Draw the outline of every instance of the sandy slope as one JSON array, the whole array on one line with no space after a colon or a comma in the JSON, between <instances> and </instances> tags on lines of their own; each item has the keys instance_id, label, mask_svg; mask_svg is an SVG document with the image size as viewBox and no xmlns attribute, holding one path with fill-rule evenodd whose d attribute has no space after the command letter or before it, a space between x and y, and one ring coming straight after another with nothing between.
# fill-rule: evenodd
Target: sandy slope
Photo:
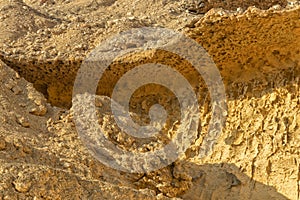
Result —
<instances>
[{"instance_id":1,"label":"sandy slope","mask_svg":"<svg viewBox=\"0 0 300 200\"><path fill-rule=\"evenodd\" d=\"M248 6L255 5L265 10L275 4L287 5L285 1L266 1L262 4L257 1L176 1L170 0L160 1L94 0L80 0L76 1L60 0L0 0L0 82L0 199L168 199L172 198L191 199L299 199L300 163L299 157L300 109L300 91L299 87L300 67L300 8L290 2L286 10L276 6L265 12ZM210 118L211 111L208 100L200 94L202 128L199 132L199 137L187 152L185 157L160 170L144 174L133 174L121 172L105 166L91 156L78 137L74 123L73 114L70 110L72 89L77 70L85 57L95 46L108 37L121 31L144 26L162 26L180 31L194 39L205 48L212 57L220 71L225 85L228 105L228 114L226 124L212 155L199 159L197 155L207 129L207 123ZM111 69L106 72L107 79L103 79L103 87L98 88L98 92L109 95L116 80L124 74L124 69L143 63L157 61L173 66L180 64L179 71L191 80L198 92L207 94L207 89L201 78L193 70L191 65L184 61L176 62L177 57L161 51L154 51L125 56L122 61L113 63ZM109 139L124 148L132 150L127 137L116 128L110 112L100 117L112 131ZM147 112L138 105L150 97L138 92L133 100L137 113ZM151 92L166 94L164 89L154 87ZM222 7L230 11L215 9L205 13L212 7ZM142 149L150 146L136 142Z\"/></svg>"}]
</instances>

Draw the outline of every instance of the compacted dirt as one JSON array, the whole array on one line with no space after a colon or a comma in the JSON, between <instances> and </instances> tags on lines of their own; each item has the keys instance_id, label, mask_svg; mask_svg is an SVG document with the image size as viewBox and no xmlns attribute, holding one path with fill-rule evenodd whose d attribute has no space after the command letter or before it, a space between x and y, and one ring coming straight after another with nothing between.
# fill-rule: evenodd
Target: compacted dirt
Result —
<instances>
[{"instance_id":1,"label":"compacted dirt","mask_svg":"<svg viewBox=\"0 0 300 200\"><path fill-rule=\"evenodd\" d=\"M95 0L0 0L0 176L0 199L188 199L300 199L300 90L299 86L300 70L300 9L298 1L272 1L168 0L161 1ZM106 166L93 157L79 138L75 124L72 103L73 84L78 70L86 57L96 46L109 37L122 31L146 26L146 27L164 27L178 31L198 42L209 53L219 70L225 87L228 111L224 128L212 152L206 157L199 157L200 148L206 135L211 114L210 97L207 88L200 75L196 73L191 64L175 55L164 51L147 51L125 56L112 63L100 81L96 94L110 96L114 85L126 71L138 65L150 62L157 62L174 67L189 80L195 91L199 94L201 126L196 139L183 156L168 166L153 172L143 173L126 173ZM180 115L177 107L166 109L171 112L168 122L172 130L152 141L140 141L128 136L117 128L110 110L105 109L110 102L109 98L99 100L99 122L108 132L107 137L115 144L126 150L145 152L158 148L165 144L176 132L172 125ZM150 86L136 92L132 98L131 110L136 118L140 117L146 121L150 105L161 95L173 99L174 95L163 88L156 86ZM161 103L167 105L168 101L162 100ZM142 91L150 91L148 95Z\"/></svg>"}]
</instances>

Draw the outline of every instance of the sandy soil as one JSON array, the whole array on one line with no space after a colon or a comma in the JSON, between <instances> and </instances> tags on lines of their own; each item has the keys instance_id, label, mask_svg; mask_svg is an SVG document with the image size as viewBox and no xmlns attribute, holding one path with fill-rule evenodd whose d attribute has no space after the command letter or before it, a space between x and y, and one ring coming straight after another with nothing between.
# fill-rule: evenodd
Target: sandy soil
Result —
<instances>
[{"instance_id":1,"label":"sandy soil","mask_svg":"<svg viewBox=\"0 0 300 200\"><path fill-rule=\"evenodd\" d=\"M299 158L300 140L300 91L299 87L300 67L300 8L297 1L248 1L166 0L162 1L94 0L0 0L0 184L0 199L205 199L300 199L300 162ZM201 116L201 127L198 131L198 136L185 155L168 166L153 172L137 174L118 171L103 164L93 157L79 138L75 125L71 102L73 85L77 72L86 56L102 41L119 32L144 26L165 27L178 31L195 40L209 53L219 69L225 85L228 109L225 126L212 153L203 158L199 158L200 147L206 135L211 114L210 99L207 88L201 77L196 73L191 64L167 52L161 51L148 51L125 56L119 61L114 62L99 83L97 94L110 96L115 82L130 68L148 62L160 62L167 65L173 66L189 80L199 96ZM171 131L171 136L162 136L152 141L139 141L129 137L117 128L110 111L99 109L99 121L109 133L108 138L114 143L127 150L144 152L153 150L153 144L157 142L157 148L169 140L176 131ZM153 100L153 93L160 94L173 98L164 88L154 86L149 88L150 94L138 91L132 99L132 112L147 121L146 115ZM172 108L169 124L173 123L179 115L178 108ZM110 101L100 102L105 107ZM145 99L147 107L142 106Z\"/></svg>"}]
</instances>

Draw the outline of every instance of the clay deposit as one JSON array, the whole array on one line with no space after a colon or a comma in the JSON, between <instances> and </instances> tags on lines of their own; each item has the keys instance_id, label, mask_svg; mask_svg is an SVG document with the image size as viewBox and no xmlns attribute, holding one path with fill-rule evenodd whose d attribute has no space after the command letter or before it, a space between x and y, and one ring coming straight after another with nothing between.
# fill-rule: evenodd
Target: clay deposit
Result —
<instances>
[{"instance_id":1,"label":"clay deposit","mask_svg":"<svg viewBox=\"0 0 300 200\"><path fill-rule=\"evenodd\" d=\"M0 199L205 199L300 199L300 91L299 87L300 67L300 8L297 1L221 1L175 1L171 0L159 1L137 1L133 3L126 0L79 0L74 2L66 0L0 0L0 7L0 168ZM152 151L165 145L176 133L175 123L180 117L178 103L173 93L162 87L155 85L148 85L134 93L130 106L133 118L143 124L149 123L148 111L151 105L158 102L165 106L169 114L166 128L157 138L141 140L129 136L117 127L109 107L111 94L115 84L126 72L138 65L154 62L171 66L179 71L191 84L200 102L200 126L196 139L184 155L171 164L159 170L147 173L127 173L106 166L93 157L79 137L76 129L72 104L72 91L77 72L87 55L101 42L119 32L146 26L164 27L178 31L196 41L209 53L219 70L225 86L228 110L225 126L212 152L204 158L199 158L199 152L207 131L211 115L211 100L206 84L190 63L175 54L159 50L152 50L126 55L114 61L104 74L97 89L97 95L104 95L108 97L97 99L99 123L107 132L107 138L116 145L125 150L138 153ZM170 101L174 107L167 107Z\"/></svg>"}]
</instances>

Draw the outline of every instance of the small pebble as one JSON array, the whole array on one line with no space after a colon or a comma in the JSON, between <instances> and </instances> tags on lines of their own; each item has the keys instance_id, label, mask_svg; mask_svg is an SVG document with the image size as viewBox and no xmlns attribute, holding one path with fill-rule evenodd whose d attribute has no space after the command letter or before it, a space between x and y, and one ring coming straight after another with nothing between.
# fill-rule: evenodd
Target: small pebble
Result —
<instances>
[{"instance_id":1,"label":"small pebble","mask_svg":"<svg viewBox=\"0 0 300 200\"><path fill-rule=\"evenodd\" d=\"M6 148L6 143L4 139L4 138L1 137L0 140L0 151L7 149Z\"/></svg>"},{"instance_id":2,"label":"small pebble","mask_svg":"<svg viewBox=\"0 0 300 200\"><path fill-rule=\"evenodd\" d=\"M13 181L13 184L16 190L19 192L23 193L28 192L31 186L31 183L30 182L24 183L26 182L19 182L15 181L14 183Z\"/></svg>"},{"instance_id":3,"label":"small pebble","mask_svg":"<svg viewBox=\"0 0 300 200\"><path fill-rule=\"evenodd\" d=\"M19 86L16 86L12 88L13 93L17 95L21 94L22 90Z\"/></svg>"},{"instance_id":4,"label":"small pebble","mask_svg":"<svg viewBox=\"0 0 300 200\"><path fill-rule=\"evenodd\" d=\"M27 119L26 120L23 116L17 115L16 114L16 119L17 123L18 123L23 127L27 128L30 127L30 124Z\"/></svg>"}]
</instances>

